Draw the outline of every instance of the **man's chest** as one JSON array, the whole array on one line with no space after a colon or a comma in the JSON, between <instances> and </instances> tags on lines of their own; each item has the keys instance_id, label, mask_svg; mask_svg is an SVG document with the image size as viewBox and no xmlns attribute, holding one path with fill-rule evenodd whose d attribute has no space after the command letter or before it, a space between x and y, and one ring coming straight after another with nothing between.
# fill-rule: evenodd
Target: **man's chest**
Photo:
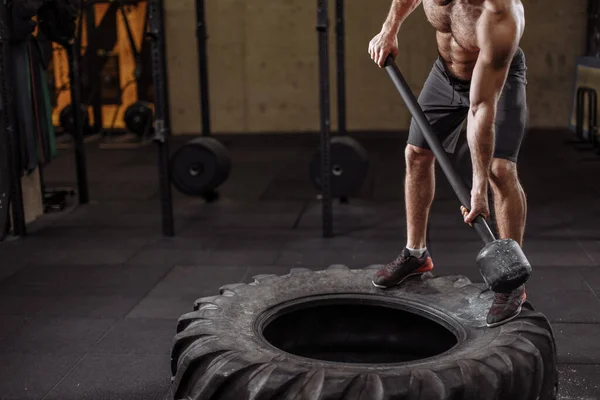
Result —
<instances>
[{"instance_id":1,"label":"man's chest","mask_svg":"<svg viewBox=\"0 0 600 400\"><path fill-rule=\"evenodd\" d=\"M428 20L437 31L443 33L451 34L459 45L468 50L472 50L477 48L476 41L476 30L477 22L481 14L482 6L483 1L463 0L423 0L423 6Z\"/></svg>"}]
</instances>

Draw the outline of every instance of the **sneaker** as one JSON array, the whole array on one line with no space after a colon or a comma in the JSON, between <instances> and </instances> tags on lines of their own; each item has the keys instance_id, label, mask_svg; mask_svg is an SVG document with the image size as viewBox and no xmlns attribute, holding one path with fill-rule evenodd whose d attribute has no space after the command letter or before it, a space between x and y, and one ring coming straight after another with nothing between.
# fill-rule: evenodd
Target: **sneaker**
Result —
<instances>
[{"instance_id":1,"label":"sneaker","mask_svg":"<svg viewBox=\"0 0 600 400\"><path fill-rule=\"evenodd\" d=\"M405 248L398 258L385 266L378 271L372 281L373 285L378 288L388 288L399 284L409 277L427 272L433 270L433 262L427 249L422 256L417 258L411 255L409 249Z\"/></svg>"},{"instance_id":2,"label":"sneaker","mask_svg":"<svg viewBox=\"0 0 600 400\"><path fill-rule=\"evenodd\" d=\"M523 285L510 293L496 293L494 301L487 316L487 327L495 327L501 325L514 319L518 316L526 299L526 294L525 287Z\"/></svg>"}]
</instances>

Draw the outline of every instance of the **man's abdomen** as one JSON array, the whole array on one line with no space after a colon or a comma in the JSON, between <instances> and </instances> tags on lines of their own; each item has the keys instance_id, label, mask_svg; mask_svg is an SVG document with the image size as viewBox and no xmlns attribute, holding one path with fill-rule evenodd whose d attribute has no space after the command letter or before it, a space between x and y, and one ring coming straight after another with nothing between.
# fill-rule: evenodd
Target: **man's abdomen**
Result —
<instances>
[{"instance_id":1,"label":"man's abdomen","mask_svg":"<svg viewBox=\"0 0 600 400\"><path fill-rule=\"evenodd\" d=\"M470 81L476 64L479 53L479 51L469 51L464 49L455 39L452 33L445 33L437 32L437 37L438 51L441 59L445 66L446 72L455 78L464 81Z\"/></svg>"}]
</instances>

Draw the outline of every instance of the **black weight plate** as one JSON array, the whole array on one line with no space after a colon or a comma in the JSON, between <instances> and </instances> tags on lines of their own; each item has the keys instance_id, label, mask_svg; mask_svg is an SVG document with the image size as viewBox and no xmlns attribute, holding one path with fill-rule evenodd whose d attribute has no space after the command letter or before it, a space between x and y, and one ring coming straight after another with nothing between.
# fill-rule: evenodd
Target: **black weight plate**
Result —
<instances>
[{"instance_id":1,"label":"black weight plate","mask_svg":"<svg viewBox=\"0 0 600 400\"><path fill-rule=\"evenodd\" d=\"M201 137L188 142L175 153L172 159L172 177L173 185L181 192L190 196L200 196L211 192L215 190L226 181L229 176L231 168L231 160L226 148L214 138L206 137Z\"/></svg>"},{"instance_id":2,"label":"black weight plate","mask_svg":"<svg viewBox=\"0 0 600 400\"><path fill-rule=\"evenodd\" d=\"M226 181L230 174L232 164L230 155L225 146L215 139L211 137L199 137L189 142L190 145L196 145L205 147L209 149L217 158L219 167L218 172L218 186L219 186Z\"/></svg>"},{"instance_id":3,"label":"black weight plate","mask_svg":"<svg viewBox=\"0 0 600 400\"><path fill-rule=\"evenodd\" d=\"M60 126L67 132L70 134L74 134L74 117L72 103L70 103L61 110L59 117ZM83 131L84 135L90 134L92 130L89 117L88 109L84 104L80 104L81 113L83 117L84 121L83 126Z\"/></svg>"},{"instance_id":4,"label":"black weight plate","mask_svg":"<svg viewBox=\"0 0 600 400\"><path fill-rule=\"evenodd\" d=\"M338 136L331 139L331 164L332 168L331 175L332 196L337 198L342 197L347 197L355 195L360 191L366 180L368 173L369 165L368 154L362 145L356 140L348 136ZM321 148L313 154L310 163L309 171L311 180L318 191L322 191L321 180Z\"/></svg>"},{"instance_id":5,"label":"black weight plate","mask_svg":"<svg viewBox=\"0 0 600 400\"><path fill-rule=\"evenodd\" d=\"M143 101L136 101L127 108L124 117L124 121L128 130L140 136L144 136L147 132L148 128L151 127L153 116L153 112L148 103Z\"/></svg>"}]
</instances>

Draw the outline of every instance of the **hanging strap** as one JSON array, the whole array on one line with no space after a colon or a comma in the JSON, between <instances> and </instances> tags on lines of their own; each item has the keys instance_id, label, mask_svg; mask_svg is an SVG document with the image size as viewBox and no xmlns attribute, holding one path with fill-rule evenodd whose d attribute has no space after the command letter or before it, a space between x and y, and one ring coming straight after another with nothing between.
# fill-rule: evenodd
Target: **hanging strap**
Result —
<instances>
[{"instance_id":1,"label":"hanging strap","mask_svg":"<svg viewBox=\"0 0 600 400\"><path fill-rule=\"evenodd\" d=\"M34 119L34 127L38 142L35 147L35 149L38 154L38 161L44 166L46 159L47 139L42 130L42 117L40 107L39 87L37 59L34 55L33 51L33 47L31 43L34 39L32 37L28 43L29 59L29 70L31 93L31 98L33 107Z\"/></svg>"},{"instance_id":2,"label":"hanging strap","mask_svg":"<svg viewBox=\"0 0 600 400\"><path fill-rule=\"evenodd\" d=\"M122 15L125 26L134 60L135 68L134 76L136 81L140 81L139 80L142 74L141 67L142 69L141 52L137 47L133 33L127 17L123 3L120 1L119 9ZM142 41L147 30L148 24L147 12L144 22Z\"/></svg>"}]
</instances>

